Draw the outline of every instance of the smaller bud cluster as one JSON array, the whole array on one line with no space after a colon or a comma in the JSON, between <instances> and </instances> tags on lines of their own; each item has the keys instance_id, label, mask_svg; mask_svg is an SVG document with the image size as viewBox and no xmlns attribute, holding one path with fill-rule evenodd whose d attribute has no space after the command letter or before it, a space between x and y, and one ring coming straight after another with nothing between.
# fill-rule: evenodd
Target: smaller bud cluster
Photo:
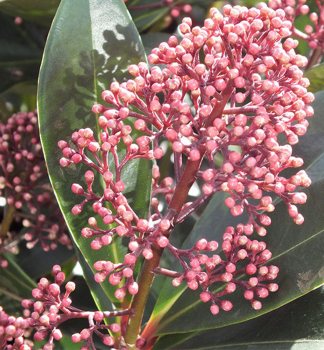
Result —
<instances>
[{"instance_id":1,"label":"smaller bud cluster","mask_svg":"<svg viewBox=\"0 0 324 350\"><path fill-rule=\"evenodd\" d=\"M5 216L8 211L8 217L12 216L13 220L20 222L27 230L23 238L28 241L27 248L33 248L36 243L40 241L45 251L56 248L58 243L72 247L71 242L67 234L67 229L62 215L58 206L51 186L49 181L39 135L37 112L24 113L20 112L13 115L9 118L6 124L0 124L0 196L6 197L6 203ZM12 219L8 220L4 219L1 227L2 245L1 250L8 250L6 247L10 244L12 252L12 242L20 239L14 234L9 232Z\"/></svg>"},{"instance_id":2,"label":"smaller bud cluster","mask_svg":"<svg viewBox=\"0 0 324 350\"><path fill-rule=\"evenodd\" d=\"M81 129L73 134L71 138L77 149L70 147L66 141L59 141L58 145L62 150L64 157L60 161L61 166L65 167L73 164L84 163L100 174L106 187L100 196L93 192L93 184L95 180L95 173L91 170L86 171L85 175L86 189L76 182L72 186L72 192L86 198L80 203L75 205L72 209L72 214L77 215L81 213L86 203L91 202L94 213L100 216L104 225L115 225L108 229L100 229L96 217L90 217L88 221L89 227L82 228L81 235L86 238L93 238L91 245L92 249L97 250L112 243L113 237L128 237L130 241L128 246L130 251L125 257L123 263L115 263L108 261L98 261L94 266L97 272L95 278L97 282L103 282L109 275L109 282L113 285L118 285L124 277L126 281L123 287L117 289L115 295L119 299L123 299L127 291L131 294L137 294L139 285L133 280L133 272L137 259L142 256L149 261L153 256L152 245L156 242L159 246L164 247L168 244L168 239L161 233L168 231L171 223L167 219L161 220L161 214L154 203L158 200L152 199L152 207L156 208L157 214L152 216L150 222L138 217L128 202L127 198L122 193L125 189L125 185L121 178L122 169L128 161L138 158L153 158L152 152L149 148L149 143L144 136L136 138L137 145L133 144L129 134L132 128L121 121L117 122L111 115L111 110L107 110L104 116L99 117L99 125L103 130L101 134L101 145L95 140L91 129ZM166 178L158 186L159 170L155 167L154 192L159 193L166 193L170 201L172 179ZM126 154L123 159L118 159L117 146L122 141L127 147ZM108 164L108 153L111 153L115 160L115 175L110 170ZM126 108L121 108L120 113L127 116L131 112ZM111 203L111 209L106 208L106 203ZM158 225L154 226L153 222L156 218ZM139 127L138 120L134 127ZM86 154L91 154L93 161Z\"/></svg>"},{"instance_id":3,"label":"smaller bud cluster","mask_svg":"<svg viewBox=\"0 0 324 350\"><path fill-rule=\"evenodd\" d=\"M28 327L36 329L34 336L35 341L42 341L49 338L42 350L52 350L54 347L54 340L60 340L62 337L62 333L59 327L62 323L71 319L82 318L88 319L89 323L89 327L84 329L79 333L73 334L71 338L75 344L85 340L86 344L80 349L92 349L93 339L93 335L97 335L105 345L112 346L115 341L113 337L108 334L108 330L114 333L120 332L120 326L116 323L106 325L103 321L105 317L122 316L132 314L132 310L96 312L83 311L72 306L72 300L69 295L75 290L75 283L70 281L65 284L63 292L62 287L65 281L65 275L61 270L60 266L56 265L53 268L53 274L56 282L52 283L44 277L39 282L37 288L33 289L32 294L36 301L30 300L24 300L22 303L23 307L30 310L30 317L27 319Z\"/></svg>"},{"instance_id":4,"label":"smaller bud cluster","mask_svg":"<svg viewBox=\"0 0 324 350\"><path fill-rule=\"evenodd\" d=\"M29 321L21 317L17 317L11 316L6 313L0 305L0 348L6 350L31 350L33 347L33 342L25 338L25 336L29 336Z\"/></svg>"},{"instance_id":5,"label":"smaller bud cluster","mask_svg":"<svg viewBox=\"0 0 324 350\"><path fill-rule=\"evenodd\" d=\"M170 7L171 9L170 13L173 18L178 18L181 14L189 15L189 17L192 10L192 6L188 4L180 3L175 4L175 0L165 0L166 5Z\"/></svg>"},{"instance_id":6,"label":"smaller bud cluster","mask_svg":"<svg viewBox=\"0 0 324 350\"><path fill-rule=\"evenodd\" d=\"M276 292L278 289L278 285L272 282L277 276L279 271L278 267L272 265L266 266L273 254L267 249L265 242L249 239L244 233L244 226L240 224L235 228L229 226L223 236L222 251L225 256L224 260L219 254L211 255L207 253L218 249L218 243L215 241L208 241L205 239L200 239L193 248L186 250L181 250L174 247L169 244L167 248L177 259L180 263L184 270L183 274L158 268L154 272L171 277L174 277L172 283L175 287L179 286L183 280L191 290L196 290L199 286L203 290L200 297L203 302L211 302L210 310L215 315L219 313L219 309L226 311L231 310L233 306L230 300L225 300L220 298L235 292L237 286L241 287L244 292L244 297L251 302L251 306L256 310L261 309L262 305L260 299L266 298L270 292ZM217 289L217 293L212 291Z\"/></svg>"},{"instance_id":7,"label":"smaller bud cluster","mask_svg":"<svg viewBox=\"0 0 324 350\"><path fill-rule=\"evenodd\" d=\"M320 48L324 49L324 8L323 3L319 0L314 2L317 4L318 11L310 13L310 9L307 4L307 0L270 0L268 4L269 7L275 10L282 9L286 14L287 19L291 21L293 25L292 32L295 35L299 38L308 42L310 48L314 50ZM294 23L297 17L302 15L309 15L309 18L312 24L307 24L304 28L304 33L295 27Z\"/></svg>"}]
</instances>

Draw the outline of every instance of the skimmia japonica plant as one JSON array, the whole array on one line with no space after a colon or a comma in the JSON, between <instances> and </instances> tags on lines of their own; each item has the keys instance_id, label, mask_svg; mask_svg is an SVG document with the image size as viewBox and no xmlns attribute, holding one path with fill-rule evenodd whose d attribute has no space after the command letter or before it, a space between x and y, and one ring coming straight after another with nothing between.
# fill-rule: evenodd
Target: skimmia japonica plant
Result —
<instances>
[{"instance_id":1,"label":"skimmia japonica plant","mask_svg":"<svg viewBox=\"0 0 324 350\"><path fill-rule=\"evenodd\" d=\"M73 281L66 282L66 274L58 264L53 267L54 283L44 276L31 292L34 299L23 299L24 317L9 316L4 308L0 309L0 346L5 349L29 350L36 346L29 338L31 334L36 342L43 341L43 350L53 350L56 341L62 341L65 321L85 319L89 324L69 338L81 349L159 349L159 342L168 312L186 288L194 295L193 304L205 310L204 317L221 320L231 314L235 324L235 311L244 308L260 314L280 291L285 267L274 261L274 252L280 257L281 232L270 232L272 225L285 225L272 220L277 204L281 215L286 211L293 225L289 234L293 236L295 228L304 223L302 204L306 204L307 196L303 188L311 186L311 179L301 167L305 164L303 158L293 153L293 148L307 131L310 117L314 116L314 94L308 90L311 83L303 74L321 59L323 51L323 17L311 13L310 19L314 26L306 25L304 34L295 25L296 16L309 14L305 1L272 1L251 8L226 5L221 11L212 7L202 26L195 25L190 17L184 17L178 27L179 35L171 35L151 51L147 61L129 65L127 79L103 82L110 87L101 91L101 100L92 100L91 120L77 117L70 137L55 135L61 158L57 159L57 151L49 149L46 134L66 128L58 120L40 119L41 133L44 150L55 192L77 248L93 271L89 285L96 300L98 311L90 311L74 306L70 294L77 288ZM25 236L30 247L40 240L45 250L56 248L57 241L69 245L70 241L64 233L65 227L59 214L47 209L45 205L54 205L52 191L46 182L45 166L36 123L36 113L16 113L1 127L1 188L12 211L7 223L3 221L0 232L6 234L14 217L21 218L23 226L31 229ZM177 245L173 239L178 227L196 212L200 212L219 195L222 200L222 211L211 214L219 222L227 209L235 220L216 235L190 237L191 245ZM141 178L150 193L148 210L139 211L137 201L130 189L130 175L136 178L135 172L147 171ZM152 313L148 305L154 277L164 277L161 295L170 294L170 300L158 299ZM310 60L298 52L298 39L307 40L312 51ZM82 93L82 79L73 77L77 87L72 94ZM172 169L170 174L163 169L164 159L168 162L172 153ZM105 309L107 303L98 300L105 294L112 300L111 309ZM46 116L47 111L40 92L39 110ZM72 201L67 200L66 183L71 183ZM13 240L10 235L2 241L3 250L9 250L7 241ZM193 186L200 189L198 196L192 197L189 193ZM59 14L71 6L63 1ZM56 113L71 109L63 104ZM152 7L146 4L138 6L141 10ZM322 284L309 285L307 292ZM165 256L173 257L171 267ZM323 4L316 2L321 14ZM43 59L43 72L48 63ZM184 11L185 3L177 5ZM150 317L142 315L149 309Z\"/></svg>"}]
</instances>

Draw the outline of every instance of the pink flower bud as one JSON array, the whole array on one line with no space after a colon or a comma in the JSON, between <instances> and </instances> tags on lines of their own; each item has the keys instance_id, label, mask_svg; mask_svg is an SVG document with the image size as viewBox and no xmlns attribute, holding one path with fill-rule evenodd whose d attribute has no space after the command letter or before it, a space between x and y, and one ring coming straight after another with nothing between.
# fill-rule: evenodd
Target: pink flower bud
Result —
<instances>
[{"instance_id":1,"label":"pink flower bud","mask_svg":"<svg viewBox=\"0 0 324 350\"><path fill-rule=\"evenodd\" d=\"M145 248L142 253L142 254L146 260L149 260L153 258L153 251L151 249Z\"/></svg>"},{"instance_id":2,"label":"pink flower bud","mask_svg":"<svg viewBox=\"0 0 324 350\"><path fill-rule=\"evenodd\" d=\"M245 269L246 274L251 275L255 274L257 271L257 267L255 265L251 263L252 264L248 264Z\"/></svg>"},{"instance_id":3,"label":"pink flower bud","mask_svg":"<svg viewBox=\"0 0 324 350\"><path fill-rule=\"evenodd\" d=\"M163 236L156 239L158 240L156 241L158 245L162 248L165 248L169 243L169 239L166 237Z\"/></svg>"},{"instance_id":4,"label":"pink flower bud","mask_svg":"<svg viewBox=\"0 0 324 350\"><path fill-rule=\"evenodd\" d=\"M76 333L72 335L71 338L73 343L77 343L81 342L82 338L81 334L80 333Z\"/></svg>"},{"instance_id":5,"label":"pink flower bud","mask_svg":"<svg viewBox=\"0 0 324 350\"><path fill-rule=\"evenodd\" d=\"M160 229L164 232L168 231L171 225L169 220L165 219L163 219L160 223L159 225Z\"/></svg>"},{"instance_id":6,"label":"pink flower bud","mask_svg":"<svg viewBox=\"0 0 324 350\"><path fill-rule=\"evenodd\" d=\"M128 290L130 294L134 295L138 293L138 288L139 288L137 283L135 281L133 282L132 283L128 285Z\"/></svg>"},{"instance_id":7,"label":"pink flower bud","mask_svg":"<svg viewBox=\"0 0 324 350\"><path fill-rule=\"evenodd\" d=\"M259 301L255 300L253 301L252 301L251 305L253 309L258 310L260 310L262 307L262 303Z\"/></svg>"},{"instance_id":8,"label":"pink flower bud","mask_svg":"<svg viewBox=\"0 0 324 350\"><path fill-rule=\"evenodd\" d=\"M110 336L107 335L103 337L102 340L105 345L109 346L113 346L115 342L114 338Z\"/></svg>"}]
</instances>

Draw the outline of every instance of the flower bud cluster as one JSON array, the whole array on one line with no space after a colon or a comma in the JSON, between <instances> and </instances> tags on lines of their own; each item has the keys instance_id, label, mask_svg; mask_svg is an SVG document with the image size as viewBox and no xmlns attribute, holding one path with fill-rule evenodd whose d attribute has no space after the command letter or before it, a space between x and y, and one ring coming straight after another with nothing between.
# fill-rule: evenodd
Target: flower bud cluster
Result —
<instances>
[{"instance_id":1,"label":"flower bud cluster","mask_svg":"<svg viewBox=\"0 0 324 350\"><path fill-rule=\"evenodd\" d=\"M181 15L183 14L190 15L190 13L192 10L192 6L188 4L180 3L175 4L175 1L173 0L165 0L166 3L171 9L170 13L173 18L177 18Z\"/></svg>"},{"instance_id":2,"label":"flower bud cluster","mask_svg":"<svg viewBox=\"0 0 324 350\"><path fill-rule=\"evenodd\" d=\"M35 341L42 341L48 338L46 345L42 348L45 350L52 350L54 347L53 341L62 339L62 333L59 327L62 323L71 319L82 318L88 319L89 323L89 328L85 328L79 333L72 334L71 338L74 343L85 341L87 344L80 349L90 349L93 342L93 335L95 334L100 337L101 341L106 345L112 346L114 343L114 338L107 333L107 329L114 333L121 331L119 325L115 323L106 326L103 321L105 317L126 315L132 312L127 310L112 312L107 311L102 313L98 311L94 312L83 311L72 306L72 300L69 295L75 290L75 283L70 281L65 284L63 292L61 287L65 281L65 275L61 270L60 266L56 265L53 268L53 274L56 282L52 283L45 278L41 278L37 288L33 289L32 294L36 301L30 300L24 300L22 303L23 307L30 310L30 317L27 319L28 327L36 329L34 336Z\"/></svg>"},{"instance_id":3,"label":"flower bud cluster","mask_svg":"<svg viewBox=\"0 0 324 350\"><path fill-rule=\"evenodd\" d=\"M23 238L28 241L27 247L32 248L39 240L44 250L48 251L57 247L58 242L65 245L71 246L70 239L66 233L67 229L59 208L56 202L52 188L49 182L44 158L40 141L39 132L37 121L37 112L24 113L20 112L13 115L9 118L6 124L0 124L0 195L6 198L7 206L10 207L16 221L20 221L28 231ZM12 233L8 239L4 239L2 243L4 246L16 238Z\"/></svg>"},{"instance_id":4,"label":"flower bud cluster","mask_svg":"<svg viewBox=\"0 0 324 350\"><path fill-rule=\"evenodd\" d=\"M262 304L258 299L266 298L270 292L274 292L278 290L278 284L270 282L276 278L279 271L278 267L272 265L264 266L272 258L272 253L267 248L265 242L249 239L244 233L244 226L240 223L235 229L228 226L223 236L222 250L224 258L217 254L209 255L201 252L216 251L218 248L218 244L215 240L209 242L205 239L200 239L193 248L186 250L180 250L173 247L169 247L170 252L179 260L184 270L184 274L175 273L176 276L171 283L177 288L184 279L190 289L195 290L199 287L203 290L200 297L203 302L212 302L210 309L213 314L217 314L220 309L227 311L231 310L233 306L230 300L219 299L234 292L237 286L241 287L244 293L244 297L251 302L251 306L256 310L261 309ZM217 289L217 293L212 291ZM189 264L185 261L188 260Z\"/></svg>"},{"instance_id":5,"label":"flower bud cluster","mask_svg":"<svg viewBox=\"0 0 324 350\"><path fill-rule=\"evenodd\" d=\"M27 320L21 317L17 317L11 316L6 313L0 305L0 348L6 350L31 350L33 347L33 342L29 340L25 339L25 335L28 336L29 330L29 324Z\"/></svg>"},{"instance_id":6,"label":"flower bud cluster","mask_svg":"<svg viewBox=\"0 0 324 350\"><path fill-rule=\"evenodd\" d=\"M275 10L282 9L286 14L287 19L290 20L293 26L292 29L293 34L299 38L308 42L309 46L313 50L317 48L324 48L324 7L322 1L315 1L318 8L318 11L310 13L310 9L307 4L307 0L270 0L268 4L269 7ZM309 18L312 24L307 24L304 28L304 32L301 31L294 26L294 23L297 17L303 15L309 15Z\"/></svg>"},{"instance_id":7,"label":"flower bud cluster","mask_svg":"<svg viewBox=\"0 0 324 350\"><path fill-rule=\"evenodd\" d=\"M98 114L98 123L101 129L100 140L96 140L90 128L81 129L72 134L72 147L65 141L58 141L64 157L59 161L62 167L82 162L92 168L85 173L86 189L78 183L72 184L72 191L86 199L73 207L72 214L79 215L86 203L91 202L93 210L109 228L102 230L94 217L88 219L89 226L81 231L83 237L92 238L91 247L96 250L111 243L115 236L129 237L129 252L123 262L100 261L95 264L97 282L107 279L115 286L125 278L125 284L116 291L116 298L123 298L127 290L134 295L139 288L133 278L133 269L140 254L149 260L153 257L152 245L170 250L179 260L185 270L182 278L195 287L201 284L205 298L212 300L214 313L221 302L209 289L210 284L221 281L230 283L223 295L238 285L248 292L253 308L258 309L262 304L253 296L264 297L267 290L275 291L277 286L262 283L275 277L279 269L273 267L269 273L263 265L271 256L264 243L246 238L256 232L263 237L271 219L264 213L274 211L273 198L266 193L274 193L286 203L290 215L298 225L304 221L296 205L306 203L306 194L294 192L296 188L310 186L310 180L305 172L301 171L288 179L280 175L284 169L301 167L303 160L292 156L292 147L307 130L308 119L314 112L310 104L315 96L307 91L309 83L300 68L307 66L307 59L295 52L298 41L286 37L291 34L292 25L281 9L274 10L261 3L259 9L225 5L223 15L213 7L203 27L192 26L191 18L184 18L179 28L183 36L180 41L174 36L154 49L149 57L152 68L143 62L129 67L129 72L134 78L120 84L114 81L101 95L106 104L93 105L93 112ZM214 262L198 252L211 244L213 252L216 243L205 242L188 253L177 250L170 243L168 238L175 224L179 223L210 196L219 190L230 194L225 202L235 217L247 210L249 221L226 232L222 248L227 260L221 259L211 268ZM174 153L175 167L175 186L171 178L160 179L159 169L154 166L151 211L147 219L138 218L123 192L126 185L122 180L122 170L125 164L137 158L160 159L163 155L162 140L168 140ZM192 203L183 203L178 212L171 205L180 190L182 176L187 168L195 170L194 176L204 181L202 188L203 195ZM93 183L96 177L94 171L101 176L105 185L102 193L93 193ZM163 214L159 208L158 194L163 194L170 208ZM181 255L194 262L189 277ZM246 282L232 277L244 273L252 277ZM143 134L134 140L131 135L133 127ZM124 122L128 117L136 119L132 127ZM127 150L123 158L118 152L121 144ZM108 163L108 153L115 161L113 170ZM220 166L215 165L215 156L224 160ZM199 171L202 162L207 165L207 170ZM219 276L232 274L228 281ZM196 277L203 273L204 279ZM208 272L200 272L203 267Z\"/></svg>"}]
</instances>

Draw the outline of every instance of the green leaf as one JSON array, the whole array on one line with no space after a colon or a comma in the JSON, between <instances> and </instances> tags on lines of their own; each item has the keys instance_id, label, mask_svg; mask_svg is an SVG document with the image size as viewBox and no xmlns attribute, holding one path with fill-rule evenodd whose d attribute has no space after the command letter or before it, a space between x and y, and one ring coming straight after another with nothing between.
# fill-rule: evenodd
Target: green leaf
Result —
<instances>
[{"instance_id":1,"label":"green leaf","mask_svg":"<svg viewBox=\"0 0 324 350\"><path fill-rule=\"evenodd\" d=\"M58 341L54 341L55 350L79 350L80 348L80 344L76 343L73 343L71 336L73 334L66 334L66 332L63 332L63 338ZM46 345L46 344L48 340L46 338L46 340L39 342L35 342L34 346L34 350L42 350L44 345ZM96 347L96 349L100 350L100 348Z\"/></svg>"},{"instance_id":2,"label":"green leaf","mask_svg":"<svg viewBox=\"0 0 324 350\"><path fill-rule=\"evenodd\" d=\"M92 105L102 102L101 93L115 78L120 81L130 77L127 72L128 65L145 59L145 54L137 31L122 0L93 1L81 0L76 2L65 0L61 3L51 29L46 47L40 74L38 100L41 138L51 181L60 205L74 240L90 267L98 260L122 261L127 248L126 244L120 239L98 251L93 251L90 247L90 240L82 238L79 231L87 225L88 218L94 215L90 204L78 217L71 214L71 207L82 200L70 191L73 182L85 184L83 179L87 166L73 166L62 169L58 163L62 155L56 144L60 140L69 140L73 131L90 126L95 132L95 136L99 133L96 117L91 110ZM131 162L124 168L122 178L126 185L125 194L139 216L145 215L148 210L150 194L151 165L149 161L141 159ZM100 286L117 307L121 307L121 303L114 296L115 288L106 281ZM102 193L103 189L98 180L97 186ZM103 221L99 218L98 223Z\"/></svg>"},{"instance_id":3,"label":"green leaf","mask_svg":"<svg viewBox=\"0 0 324 350\"><path fill-rule=\"evenodd\" d=\"M127 5L129 9L134 22L139 32L142 32L146 30L151 26L155 24L165 16L170 10L170 8L166 6L154 7L150 7L143 9L140 8L143 6L151 6L155 4L159 5L160 1L144 0L138 1L130 1Z\"/></svg>"},{"instance_id":4,"label":"green leaf","mask_svg":"<svg viewBox=\"0 0 324 350\"><path fill-rule=\"evenodd\" d=\"M153 10L155 11L150 11L144 10L146 11L140 11L140 13L131 12L135 24L139 31L140 32L142 32L146 30L151 26L155 24L165 16L168 14L169 10L168 8L161 8L157 9Z\"/></svg>"},{"instance_id":5,"label":"green leaf","mask_svg":"<svg viewBox=\"0 0 324 350\"><path fill-rule=\"evenodd\" d=\"M55 349L70 350L77 350L81 347L80 346L72 341L71 337L64 334L63 333L63 338L56 344L55 342Z\"/></svg>"},{"instance_id":6,"label":"green leaf","mask_svg":"<svg viewBox=\"0 0 324 350\"><path fill-rule=\"evenodd\" d=\"M75 256L75 252L64 247L66 246L58 245L57 249L46 252L43 249L40 243L36 245L33 249L27 249L24 240L19 249L19 253L16 257L17 262L19 266L23 266L25 272L32 278L40 278L50 273L51 273L52 267L56 264L63 265Z\"/></svg>"},{"instance_id":7,"label":"green leaf","mask_svg":"<svg viewBox=\"0 0 324 350\"><path fill-rule=\"evenodd\" d=\"M322 90L324 90L324 63L315 66L308 70L304 73L304 77L308 78L310 81L310 85L307 89L312 92L318 92Z\"/></svg>"},{"instance_id":8,"label":"green leaf","mask_svg":"<svg viewBox=\"0 0 324 350\"><path fill-rule=\"evenodd\" d=\"M154 49L158 44L163 42L167 42L170 37L170 34L159 32L155 33L148 33L141 35L141 38L147 55L151 54L152 49Z\"/></svg>"},{"instance_id":9,"label":"green leaf","mask_svg":"<svg viewBox=\"0 0 324 350\"><path fill-rule=\"evenodd\" d=\"M31 298L32 289L37 287L36 283L27 275L15 261L12 255L8 253L3 253L2 255L4 259L8 261L8 266L5 268L0 268L0 293L4 294L14 299L18 300L26 298Z\"/></svg>"},{"instance_id":10,"label":"green leaf","mask_svg":"<svg viewBox=\"0 0 324 350\"><path fill-rule=\"evenodd\" d=\"M108 311L112 310L113 306L111 301L107 298L105 293L101 285L94 280L94 274L79 249L76 246L76 252L78 259L83 271L83 276L89 288L91 294L95 302L99 309L104 311Z\"/></svg>"},{"instance_id":11,"label":"green leaf","mask_svg":"<svg viewBox=\"0 0 324 350\"><path fill-rule=\"evenodd\" d=\"M5 312L9 315L14 316L21 316L24 310L21 304L21 299L15 298L11 298L13 297L8 295L0 293L0 304L3 308Z\"/></svg>"},{"instance_id":12,"label":"green leaf","mask_svg":"<svg viewBox=\"0 0 324 350\"><path fill-rule=\"evenodd\" d=\"M0 92L4 91L13 85L20 82L27 81L37 81L38 74L41 61L42 51L28 35L25 31L14 23L13 19L1 13L0 14L0 74L1 78L0 83Z\"/></svg>"},{"instance_id":13,"label":"green leaf","mask_svg":"<svg viewBox=\"0 0 324 350\"><path fill-rule=\"evenodd\" d=\"M311 291L324 283L324 264L321 258L324 253L322 242L324 235L324 217L321 212L324 205L324 180L320 180L305 191L308 196L308 202L300 208L305 218L305 223L298 227L289 216L287 212L285 203L281 202L276 206L276 210L272 214L272 224L268 229L268 233L264 240L274 255L268 264L274 264L280 268L280 272L276 281L279 285L279 291L269 296L263 303L263 308L257 312L252 309L250 305L239 292L234 293L231 300L234 305L233 310L215 317L209 312L209 305L203 304L199 298L199 292L186 291L175 303L162 320L159 326L158 334L178 333L223 327L227 325L238 323L251 319L273 310ZM202 232L199 233L194 229L197 234L195 238L204 237L208 239L213 238L221 242L221 236L224 231L213 231L217 221L217 217L214 213L214 225L210 226L207 222L202 228Z\"/></svg>"},{"instance_id":14,"label":"green leaf","mask_svg":"<svg viewBox=\"0 0 324 350\"><path fill-rule=\"evenodd\" d=\"M250 350L254 349L267 350L279 349L277 350L296 349L301 350L316 349L321 350L324 345L324 288L321 287L294 301L270 313L261 316L255 319L245 322L218 329L188 334L177 334L163 337L155 344L154 349L158 350L167 349L181 350L188 349L192 350L199 349L225 349ZM181 340L181 336L188 339Z\"/></svg>"},{"instance_id":15,"label":"green leaf","mask_svg":"<svg viewBox=\"0 0 324 350\"><path fill-rule=\"evenodd\" d=\"M52 20L55 14L57 8L61 0L45 0L47 1L39 0L0 0L0 10L7 14L12 15L10 16L20 17L25 20L35 22L43 25L50 26Z\"/></svg>"}]
</instances>

